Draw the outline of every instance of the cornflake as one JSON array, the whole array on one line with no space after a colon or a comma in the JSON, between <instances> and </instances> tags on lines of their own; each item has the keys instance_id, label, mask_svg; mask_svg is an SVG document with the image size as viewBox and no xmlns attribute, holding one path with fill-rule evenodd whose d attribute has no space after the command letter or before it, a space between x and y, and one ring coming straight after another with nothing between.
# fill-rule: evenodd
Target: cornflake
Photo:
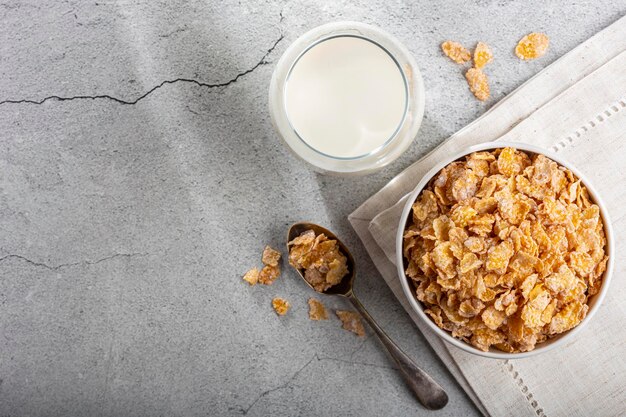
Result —
<instances>
[{"instance_id":1,"label":"cornflake","mask_svg":"<svg viewBox=\"0 0 626 417\"><path fill-rule=\"evenodd\" d=\"M310 320L327 320L328 316L327 312L323 304L319 300L312 298L308 299L309 309L309 316Z\"/></svg>"},{"instance_id":2,"label":"cornflake","mask_svg":"<svg viewBox=\"0 0 626 417\"><path fill-rule=\"evenodd\" d=\"M251 286L260 283L264 285L271 285L280 275L281 271L280 264L281 253L270 247L271 246L265 246L262 256L262 261L264 266L260 271L256 268L251 269L244 275L243 279L251 285Z\"/></svg>"},{"instance_id":3,"label":"cornflake","mask_svg":"<svg viewBox=\"0 0 626 417\"><path fill-rule=\"evenodd\" d=\"M282 298L278 297L277 297L272 300L272 305L276 313L280 316L281 316L285 315L290 308L290 303L286 300Z\"/></svg>"},{"instance_id":4,"label":"cornflake","mask_svg":"<svg viewBox=\"0 0 626 417\"><path fill-rule=\"evenodd\" d=\"M262 261L264 265L277 266L278 266L281 257L281 253L278 251L274 249L269 246L266 246L263 252L262 257Z\"/></svg>"},{"instance_id":5,"label":"cornflake","mask_svg":"<svg viewBox=\"0 0 626 417\"><path fill-rule=\"evenodd\" d=\"M522 38L517 45L515 49L515 53L521 60L530 60L538 58L545 54L549 45L549 40L548 36L542 33L530 33Z\"/></svg>"},{"instance_id":6,"label":"cornflake","mask_svg":"<svg viewBox=\"0 0 626 417\"><path fill-rule=\"evenodd\" d=\"M290 242L288 244L289 248L289 261L292 266L297 269L304 272L304 277L309 284L317 291L323 292L332 286L340 283L343 277L348 273L347 258L340 250L337 240L329 239L323 234L316 235L313 230L307 230Z\"/></svg>"},{"instance_id":7,"label":"cornflake","mask_svg":"<svg viewBox=\"0 0 626 417\"><path fill-rule=\"evenodd\" d=\"M489 46L482 42L478 42L478 43L474 51L473 60L474 58L474 68L480 69L493 60L493 54Z\"/></svg>"},{"instance_id":8,"label":"cornflake","mask_svg":"<svg viewBox=\"0 0 626 417\"><path fill-rule=\"evenodd\" d=\"M442 329L482 350L493 348L508 352L532 351L537 344L577 326L587 315L589 297L599 292L607 263L605 231L598 206L592 201L586 188L571 172L543 155L531 155L512 148L504 148L488 152L476 152L446 166L433 178L414 203L412 216L404 233L403 248L407 276L414 285L416 298L423 303L425 313Z\"/></svg>"},{"instance_id":9,"label":"cornflake","mask_svg":"<svg viewBox=\"0 0 626 417\"><path fill-rule=\"evenodd\" d=\"M243 276L243 280L247 282L252 286L256 285L258 281L260 272L256 267L250 270Z\"/></svg>"},{"instance_id":10,"label":"cornflake","mask_svg":"<svg viewBox=\"0 0 626 417\"><path fill-rule=\"evenodd\" d=\"M470 89L477 99L481 101L487 100L490 96L490 92L487 75L479 69L475 68L470 68L466 73L466 79L468 83Z\"/></svg>"},{"instance_id":11,"label":"cornflake","mask_svg":"<svg viewBox=\"0 0 626 417\"><path fill-rule=\"evenodd\" d=\"M265 285L271 285L280 275L280 267L278 266L265 265L261 270L258 276L258 282Z\"/></svg>"},{"instance_id":12,"label":"cornflake","mask_svg":"<svg viewBox=\"0 0 626 417\"><path fill-rule=\"evenodd\" d=\"M469 51L464 47L460 43L452 41L446 41L441 44L442 50L446 56L448 56L450 59L459 64L463 64L467 62L471 59L471 55Z\"/></svg>"},{"instance_id":13,"label":"cornflake","mask_svg":"<svg viewBox=\"0 0 626 417\"><path fill-rule=\"evenodd\" d=\"M361 319L360 315L357 313L352 311L348 311L336 310L336 314L342 322L342 328L346 330L350 331L360 336L365 336L365 331Z\"/></svg>"}]
</instances>

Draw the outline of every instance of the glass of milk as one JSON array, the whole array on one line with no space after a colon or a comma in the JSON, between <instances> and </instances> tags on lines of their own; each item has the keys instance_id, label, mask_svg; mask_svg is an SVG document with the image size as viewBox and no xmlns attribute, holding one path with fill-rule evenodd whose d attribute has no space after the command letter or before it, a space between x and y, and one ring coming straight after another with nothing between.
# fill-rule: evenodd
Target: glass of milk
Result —
<instances>
[{"instance_id":1,"label":"glass of milk","mask_svg":"<svg viewBox=\"0 0 626 417\"><path fill-rule=\"evenodd\" d=\"M415 61L406 48L390 35L377 28L357 22L338 22L317 27L297 39L285 52L276 66L270 85L269 105L272 122L279 135L296 155L321 172L347 175L368 173L378 169L393 161L405 151L416 135L423 117L424 101L423 82Z\"/></svg>"}]
</instances>

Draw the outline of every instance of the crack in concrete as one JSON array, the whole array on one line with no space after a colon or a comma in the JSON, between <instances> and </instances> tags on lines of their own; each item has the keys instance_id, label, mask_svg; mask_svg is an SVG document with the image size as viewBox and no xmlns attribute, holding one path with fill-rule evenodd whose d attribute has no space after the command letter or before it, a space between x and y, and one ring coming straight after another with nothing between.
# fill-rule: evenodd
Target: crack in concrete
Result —
<instances>
[{"instance_id":1,"label":"crack in concrete","mask_svg":"<svg viewBox=\"0 0 626 417\"><path fill-rule=\"evenodd\" d=\"M271 393L285 388L305 369L312 363L314 359L319 359L318 355L316 354L310 359L301 367L284 383L277 387L267 390L263 392L245 409L243 407L239 408L243 415L246 415L257 403L259 401L264 397Z\"/></svg>"},{"instance_id":2,"label":"crack in concrete","mask_svg":"<svg viewBox=\"0 0 626 417\"><path fill-rule=\"evenodd\" d=\"M123 105L133 105L147 97L157 90L166 85L178 83L191 83L201 87L212 89L215 88L226 87L236 82L242 77L251 73L261 66L268 64L267 58L284 38L284 34L281 32L280 36L267 51L263 56L260 61L251 68L237 74L232 79L219 83L207 83L199 81L195 79L182 78L178 78L171 80L166 80L155 86L134 100L129 101L106 94L100 95L79 95L66 97L55 95L48 96L40 100L24 99L17 100L9 99L0 101L0 105L9 104L31 104L40 105L50 100L63 101L67 101L87 99L94 100L103 99L107 99Z\"/></svg>"},{"instance_id":3,"label":"crack in concrete","mask_svg":"<svg viewBox=\"0 0 626 417\"><path fill-rule=\"evenodd\" d=\"M361 350L365 345L368 342L369 338L365 338L361 344L350 354L350 360L352 360L355 354Z\"/></svg>"},{"instance_id":4,"label":"crack in concrete","mask_svg":"<svg viewBox=\"0 0 626 417\"><path fill-rule=\"evenodd\" d=\"M317 362L326 361L334 361L354 365L378 368L383 369L397 369L392 367L362 362L346 360L330 357L321 357L316 353L285 382L278 386L262 392L246 409L240 406L237 406L242 415L246 415L261 399L273 392L287 388L313 361L317 359Z\"/></svg>"},{"instance_id":5,"label":"crack in concrete","mask_svg":"<svg viewBox=\"0 0 626 417\"><path fill-rule=\"evenodd\" d=\"M325 360L338 362L361 366L377 368L382 369L386 369L393 370L397 369L397 368L390 366L375 364L364 362L349 360L342 359L330 357L318 357L319 362L320 361L324 361Z\"/></svg>"},{"instance_id":6,"label":"crack in concrete","mask_svg":"<svg viewBox=\"0 0 626 417\"><path fill-rule=\"evenodd\" d=\"M117 253L103 258L92 261L88 260L70 263L65 263L53 266L42 262L37 262L30 259L21 255L13 254L6 255L0 258L0 263L8 259L13 258L19 259L25 262L34 266L41 267L50 270L55 271L64 268L83 264L88 265L94 265L109 260L120 257L125 257L130 258L136 256L147 256L149 253Z\"/></svg>"},{"instance_id":7,"label":"crack in concrete","mask_svg":"<svg viewBox=\"0 0 626 417\"><path fill-rule=\"evenodd\" d=\"M188 26L187 25L183 25L185 26L176 29L165 34L159 35L159 38L167 38L175 34L184 32L188 30Z\"/></svg>"}]
</instances>

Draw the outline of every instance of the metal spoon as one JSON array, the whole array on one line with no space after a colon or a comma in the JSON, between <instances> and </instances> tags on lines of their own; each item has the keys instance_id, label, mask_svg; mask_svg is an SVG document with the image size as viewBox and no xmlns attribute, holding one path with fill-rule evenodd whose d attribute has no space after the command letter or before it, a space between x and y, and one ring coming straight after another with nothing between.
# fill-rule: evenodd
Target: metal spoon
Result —
<instances>
[{"instance_id":1,"label":"metal spoon","mask_svg":"<svg viewBox=\"0 0 626 417\"><path fill-rule=\"evenodd\" d=\"M426 408L435 410L443 408L448 403L448 396L441 386L434 381L431 377L416 365L389 337L378 325L368 313L361 303L353 293L353 283L356 273L354 259L346 246L330 231L318 225L311 223L302 222L293 224L289 229L287 242L291 241L307 230L313 230L316 235L323 233L329 238L337 240L340 250L347 258L348 273L339 284L335 285L320 293L330 295L339 295L347 298L372 328L397 364L402 376L421 404ZM315 290L305 279L302 271L295 268L300 276L311 288Z\"/></svg>"}]
</instances>

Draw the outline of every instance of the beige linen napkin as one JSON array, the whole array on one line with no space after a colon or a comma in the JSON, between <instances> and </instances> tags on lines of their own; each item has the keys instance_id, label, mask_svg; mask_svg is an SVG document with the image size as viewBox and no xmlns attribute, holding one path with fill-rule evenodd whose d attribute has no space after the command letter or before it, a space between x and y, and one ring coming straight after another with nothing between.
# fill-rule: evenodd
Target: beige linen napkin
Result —
<instances>
[{"instance_id":1,"label":"beige linen napkin","mask_svg":"<svg viewBox=\"0 0 626 417\"><path fill-rule=\"evenodd\" d=\"M484 115L451 137L440 146L405 170L350 215L349 220L361 239L384 279L459 383L485 415L572 416L609 416L626 415L626 270L626 82L626 16L555 62L498 103ZM598 313L576 338L566 346L535 357L506 361L477 357L445 343L431 332L412 311L402 291L394 264L396 231L406 195L415 187L423 175L446 156L471 145L495 140L529 143L560 154L585 174L601 195L606 205L613 225L616 248L615 268L610 290Z\"/></svg>"}]
</instances>

